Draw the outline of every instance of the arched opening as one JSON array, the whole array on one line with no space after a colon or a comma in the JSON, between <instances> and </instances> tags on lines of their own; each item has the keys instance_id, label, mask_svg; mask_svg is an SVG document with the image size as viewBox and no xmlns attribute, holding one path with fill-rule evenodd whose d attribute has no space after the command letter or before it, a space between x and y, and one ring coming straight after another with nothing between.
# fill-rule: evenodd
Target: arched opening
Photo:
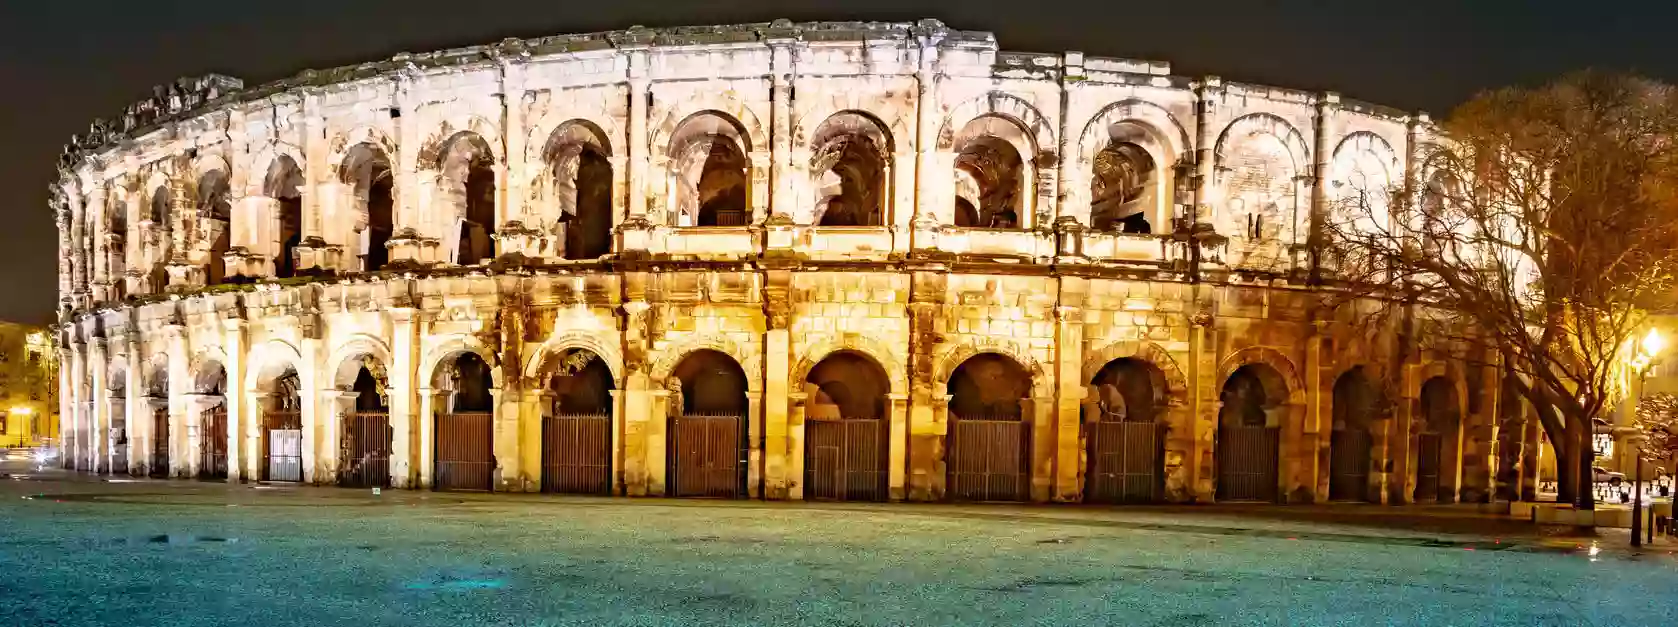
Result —
<instances>
[{"instance_id":1,"label":"arched opening","mask_svg":"<svg viewBox=\"0 0 1678 627\"><path fill-rule=\"evenodd\" d=\"M1025 501L1030 496L1031 423L1023 418L1025 404L1032 388L1032 375L1016 361L998 354L982 353L969 358L954 370L947 383L949 421L948 425L946 495L948 499L968 501Z\"/></svg>"},{"instance_id":2,"label":"arched opening","mask_svg":"<svg viewBox=\"0 0 1678 627\"><path fill-rule=\"evenodd\" d=\"M804 497L813 500L840 500L883 501L887 498L888 436L889 380L885 371L871 359L859 353L840 351L829 355L811 369L804 382L805 406Z\"/></svg>"},{"instance_id":3,"label":"arched opening","mask_svg":"<svg viewBox=\"0 0 1678 627\"><path fill-rule=\"evenodd\" d=\"M958 199L965 199L972 205L977 218L972 225L977 227L1013 229L1027 226L1025 218L1030 209L1030 200L1033 193L1026 159L1030 158L1031 143L1017 123L999 116L985 115L968 122L954 140L953 148L957 152L954 163ZM959 210L956 214L958 227L962 221Z\"/></svg>"},{"instance_id":4,"label":"arched opening","mask_svg":"<svg viewBox=\"0 0 1678 627\"><path fill-rule=\"evenodd\" d=\"M1114 140L1094 156L1091 185L1091 229L1098 231L1145 234L1152 233L1154 226L1149 219L1158 212L1160 170L1150 154L1138 144Z\"/></svg>"},{"instance_id":5,"label":"arched opening","mask_svg":"<svg viewBox=\"0 0 1678 627\"><path fill-rule=\"evenodd\" d=\"M259 385L261 414L259 449L262 453L259 475L260 480L276 482L301 482L304 477L304 462L302 450L303 432L301 417L301 382L296 369L289 364L268 366L265 371L278 373L270 377L262 377L263 383Z\"/></svg>"},{"instance_id":6,"label":"arched opening","mask_svg":"<svg viewBox=\"0 0 1678 627\"><path fill-rule=\"evenodd\" d=\"M496 462L493 449L494 413L493 379L490 365L477 353L465 352L439 368L432 386L442 392L442 407L435 417L433 486L436 490L489 491L493 489Z\"/></svg>"},{"instance_id":7,"label":"arched opening","mask_svg":"<svg viewBox=\"0 0 1678 627\"><path fill-rule=\"evenodd\" d=\"M1421 388L1419 403L1421 425L1417 436L1415 484L1412 500L1419 502L1456 502L1455 466L1449 462L1455 457L1459 433L1460 415L1456 386L1450 379L1441 376L1428 379Z\"/></svg>"},{"instance_id":8,"label":"arched opening","mask_svg":"<svg viewBox=\"0 0 1678 627\"><path fill-rule=\"evenodd\" d=\"M125 370L116 369L111 372L107 380L111 382L108 394L108 404L111 418L110 431L111 461L109 470L111 474L125 474L131 471L129 450L130 434L127 418L127 374Z\"/></svg>"},{"instance_id":9,"label":"arched opening","mask_svg":"<svg viewBox=\"0 0 1678 627\"><path fill-rule=\"evenodd\" d=\"M888 218L885 210L890 194L889 178L893 148L889 134L879 122L871 117L857 112L841 112L830 117L815 129L811 142L812 156L810 173L816 177L817 201L812 220L817 226L883 226Z\"/></svg>"},{"instance_id":10,"label":"arched opening","mask_svg":"<svg viewBox=\"0 0 1678 627\"><path fill-rule=\"evenodd\" d=\"M608 365L595 353L582 349L570 349L550 357L551 371L547 393L549 405L542 429L543 438L541 488L545 492L581 494L612 494L612 426L614 381Z\"/></svg>"},{"instance_id":11,"label":"arched opening","mask_svg":"<svg viewBox=\"0 0 1678 627\"><path fill-rule=\"evenodd\" d=\"M301 190L304 185L303 171L289 156L281 155L270 164L264 180L264 194L278 202L278 213L273 232L277 234L278 255L275 261L275 276L279 278L289 278L297 275L297 262L295 250L302 241L302 207Z\"/></svg>"},{"instance_id":12,"label":"arched opening","mask_svg":"<svg viewBox=\"0 0 1678 627\"><path fill-rule=\"evenodd\" d=\"M227 480L229 473L229 455L230 435L226 399L227 378L225 369L218 362L205 366L197 376L196 391L198 402L199 436L199 459L198 478L206 480Z\"/></svg>"},{"instance_id":13,"label":"arched opening","mask_svg":"<svg viewBox=\"0 0 1678 627\"><path fill-rule=\"evenodd\" d=\"M1271 367L1261 364L1248 364L1234 371L1225 382L1220 395L1221 406L1216 446L1217 481L1216 494L1217 500L1275 502L1279 491L1279 436L1283 405L1287 392L1280 375Z\"/></svg>"},{"instance_id":14,"label":"arched opening","mask_svg":"<svg viewBox=\"0 0 1678 627\"><path fill-rule=\"evenodd\" d=\"M361 269L364 273L381 270L389 261L388 242L394 230L394 178L389 156L379 146L364 142L349 148L340 170L340 180L351 188L353 206L356 213L356 229L359 245Z\"/></svg>"},{"instance_id":15,"label":"arched opening","mask_svg":"<svg viewBox=\"0 0 1678 627\"><path fill-rule=\"evenodd\" d=\"M171 464L171 434L169 416L169 386L167 368L160 364L153 367L151 375L148 379L146 406L150 414L150 438L149 464L142 472L154 478L166 478L170 476Z\"/></svg>"},{"instance_id":16,"label":"arched opening","mask_svg":"<svg viewBox=\"0 0 1678 627\"><path fill-rule=\"evenodd\" d=\"M126 188L117 187L112 190L111 209L108 213L109 219L109 233L117 238L104 250L108 260L110 287L110 299L115 302L125 301L127 290L127 281L124 277L127 267L127 256L126 251L127 243L134 240L135 235L129 232L129 224Z\"/></svg>"},{"instance_id":17,"label":"arched opening","mask_svg":"<svg viewBox=\"0 0 1678 627\"><path fill-rule=\"evenodd\" d=\"M1084 478L1084 501L1094 503L1146 503L1162 501L1164 494L1165 408L1168 392L1164 373L1148 362L1134 358L1120 358L1107 363L1090 381L1091 391L1082 412L1084 437L1088 454L1088 465Z\"/></svg>"},{"instance_id":18,"label":"arched opening","mask_svg":"<svg viewBox=\"0 0 1678 627\"><path fill-rule=\"evenodd\" d=\"M1219 159L1219 178L1225 190L1226 206L1220 230L1239 242L1242 257L1250 256L1256 244L1286 242L1292 238L1292 220L1296 210L1296 170L1291 154L1283 140L1268 130L1250 129L1245 133L1231 136Z\"/></svg>"},{"instance_id":19,"label":"arched opening","mask_svg":"<svg viewBox=\"0 0 1678 627\"><path fill-rule=\"evenodd\" d=\"M390 461L394 431L390 421L386 383L388 379L383 364L370 356L363 356L340 367L339 385L342 390L343 380L348 378L349 410L345 412L341 446L341 463L337 478L341 486L359 488L388 488L391 482ZM353 368L353 375L343 372Z\"/></svg>"},{"instance_id":20,"label":"arched opening","mask_svg":"<svg viewBox=\"0 0 1678 627\"><path fill-rule=\"evenodd\" d=\"M1369 476L1373 464L1371 427L1373 422L1380 419L1385 406L1380 389L1371 381L1362 365L1346 371L1336 380L1332 392L1332 431L1330 439L1330 474L1329 499L1339 501L1356 501L1373 500L1379 495L1370 487Z\"/></svg>"},{"instance_id":21,"label":"arched opening","mask_svg":"<svg viewBox=\"0 0 1678 627\"><path fill-rule=\"evenodd\" d=\"M493 239L496 215L497 176L493 151L483 137L469 130L456 134L443 144L437 165L441 173L438 190L452 211L447 217L456 225L455 258L458 265L475 265L491 259L495 256Z\"/></svg>"},{"instance_id":22,"label":"arched opening","mask_svg":"<svg viewBox=\"0 0 1678 627\"><path fill-rule=\"evenodd\" d=\"M972 203L966 197L958 197L955 204L954 225L958 227L968 228L978 226L980 223L977 210Z\"/></svg>"},{"instance_id":23,"label":"arched opening","mask_svg":"<svg viewBox=\"0 0 1678 627\"><path fill-rule=\"evenodd\" d=\"M150 293L163 293L168 285L167 263L173 252L171 195L167 187L160 185L153 190L149 202L147 217L151 223L150 230L156 239L155 257L151 258L151 266L147 273L147 288Z\"/></svg>"},{"instance_id":24,"label":"arched opening","mask_svg":"<svg viewBox=\"0 0 1678 627\"><path fill-rule=\"evenodd\" d=\"M737 362L726 354L712 350L697 350L685 356L665 381L670 393L670 419L669 474L674 496L696 496L741 498L747 495L747 475L749 448L746 418L749 410L746 375Z\"/></svg>"},{"instance_id":25,"label":"arched opening","mask_svg":"<svg viewBox=\"0 0 1678 627\"><path fill-rule=\"evenodd\" d=\"M555 232L563 236L563 257L574 260L595 259L610 253L611 246L613 175L609 159L610 149L603 131L586 122L573 121L558 128L549 139L544 151L544 157L549 165L554 201L557 205Z\"/></svg>"},{"instance_id":26,"label":"arched opening","mask_svg":"<svg viewBox=\"0 0 1678 627\"><path fill-rule=\"evenodd\" d=\"M204 173L197 185L201 214L208 231L204 236L211 242L205 273L206 284L215 285L224 282L226 272L225 255L230 248L231 222L230 186L227 174L219 169Z\"/></svg>"},{"instance_id":27,"label":"arched opening","mask_svg":"<svg viewBox=\"0 0 1678 627\"><path fill-rule=\"evenodd\" d=\"M706 111L689 116L676 127L669 145L673 181L671 226L743 226L750 223L752 217L748 207L750 138L746 137L740 123L720 112Z\"/></svg>"}]
</instances>

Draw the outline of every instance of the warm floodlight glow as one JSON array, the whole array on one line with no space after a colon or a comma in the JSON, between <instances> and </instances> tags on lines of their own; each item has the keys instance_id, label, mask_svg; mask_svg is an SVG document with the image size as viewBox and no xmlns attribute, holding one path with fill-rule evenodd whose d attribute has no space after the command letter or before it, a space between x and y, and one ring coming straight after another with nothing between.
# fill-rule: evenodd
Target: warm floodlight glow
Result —
<instances>
[{"instance_id":1,"label":"warm floodlight glow","mask_svg":"<svg viewBox=\"0 0 1678 627\"><path fill-rule=\"evenodd\" d=\"M10 413L21 415L29 415L33 413L33 408L25 406L15 406L10 409Z\"/></svg>"},{"instance_id":2,"label":"warm floodlight glow","mask_svg":"<svg viewBox=\"0 0 1678 627\"><path fill-rule=\"evenodd\" d=\"M1642 340L1642 348L1644 355L1652 358L1658 356L1664 348L1664 338L1659 334L1658 330L1652 328L1649 332Z\"/></svg>"}]
</instances>

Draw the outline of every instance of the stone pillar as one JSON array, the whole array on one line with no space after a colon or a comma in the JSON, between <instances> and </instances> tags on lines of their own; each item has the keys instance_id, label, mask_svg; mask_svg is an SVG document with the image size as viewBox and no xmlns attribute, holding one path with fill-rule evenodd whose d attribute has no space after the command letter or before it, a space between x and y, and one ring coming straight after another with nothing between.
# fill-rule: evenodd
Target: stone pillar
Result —
<instances>
[{"instance_id":1,"label":"stone pillar","mask_svg":"<svg viewBox=\"0 0 1678 627\"><path fill-rule=\"evenodd\" d=\"M432 389L428 383L417 388L419 404L419 413L414 422L416 436L414 440L415 448L414 458L417 466L417 486L420 490L433 488L435 461L434 432L436 414L446 408L448 391Z\"/></svg>"},{"instance_id":2,"label":"stone pillar","mask_svg":"<svg viewBox=\"0 0 1678 627\"><path fill-rule=\"evenodd\" d=\"M792 92L791 85L796 69L796 52L794 48L799 42L795 37L789 37L776 33L765 40L771 51L771 159L771 180L770 213L777 215L791 215L794 211L794 200L790 132L791 120Z\"/></svg>"},{"instance_id":3,"label":"stone pillar","mask_svg":"<svg viewBox=\"0 0 1678 627\"><path fill-rule=\"evenodd\" d=\"M630 160L628 181L630 185L628 214L632 217L646 218L647 206L647 186L654 183L646 178L649 164L648 123L649 80L647 76L647 50L645 46L636 46L627 49L620 47L620 51L627 56L630 99L628 127Z\"/></svg>"},{"instance_id":4,"label":"stone pillar","mask_svg":"<svg viewBox=\"0 0 1678 627\"><path fill-rule=\"evenodd\" d=\"M1542 443L1543 429L1535 410L1523 401L1520 405L1522 416L1523 442L1518 481L1520 500L1529 502L1536 501L1540 482Z\"/></svg>"},{"instance_id":5,"label":"stone pillar","mask_svg":"<svg viewBox=\"0 0 1678 627\"><path fill-rule=\"evenodd\" d=\"M788 393L786 449L787 456L786 474L789 479L788 485L787 498L791 500L804 500L806 452L806 404L809 395L808 391L814 384L803 383L800 391ZM888 431L888 439L893 432Z\"/></svg>"},{"instance_id":6,"label":"stone pillar","mask_svg":"<svg viewBox=\"0 0 1678 627\"><path fill-rule=\"evenodd\" d=\"M920 48L919 65L916 71L916 115L914 193L911 221L911 249L929 249L935 246L939 223L931 203L938 195L930 187L936 160L934 154L939 117L936 86L939 45L945 35L942 28L916 32Z\"/></svg>"},{"instance_id":7,"label":"stone pillar","mask_svg":"<svg viewBox=\"0 0 1678 627\"><path fill-rule=\"evenodd\" d=\"M418 452L416 444L418 415L415 406L420 404L415 392L418 387L415 375L418 359L414 320L415 310L406 306L386 310L392 324L391 363L387 365L387 392L392 433L392 447L390 465L392 487L409 488L419 485L417 472Z\"/></svg>"},{"instance_id":8,"label":"stone pillar","mask_svg":"<svg viewBox=\"0 0 1678 627\"><path fill-rule=\"evenodd\" d=\"M947 408L948 397L935 389L933 378L933 359L936 318L941 310L934 302L914 302L920 290L912 289L909 308L910 326L910 392L906 419L907 501L934 501L943 499L944 442L945 426L943 416ZM921 278L918 274L914 280L918 283Z\"/></svg>"},{"instance_id":9,"label":"stone pillar","mask_svg":"<svg viewBox=\"0 0 1678 627\"><path fill-rule=\"evenodd\" d=\"M766 303L766 326L763 349L764 377L763 382L762 431L755 433L753 439L762 441L763 457L764 499L790 499L790 486L801 482L801 475L792 473L793 457L802 458L802 450L793 450L789 444L790 419L788 415L790 404L791 351L789 325L792 308L789 292L791 277L790 271L769 271L764 291Z\"/></svg>"},{"instance_id":10,"label":"stone pillar","mask_svg":"<svg viewBox=\"0 0 1678 627\"><path fill-rule=\"evenodd\" d=\"M1395 414L1388 423L1384 457L1389 472L1382 473L1382 477L1386 504L1411 504L1413 500L1416 479L1415 475L1416 453L1414 428L1419 407L1420 374L1418 365L1407 361L1399 370L1401 396L1395 408Z\"/></svg>"},{"instance_id":11,"label":"stone pillar","mask_svg":"<svg viewBox=\"0 0 1678 627\"><path fill-rule=\"evenodd\" d=\"M533 485L523 463L522 421L523 395L521 390L508 387L499 387L489 390L493 401L493 445L496 479L493 485L496 491L509 492L531 492Z\"/></svg>"},{"instance_id":12,"label":"stone pillar","mask_svg":"<svg viewBox=\"0 0 1678 627\"><path fill-rule=\"evenodd\" d=\"M764 410L763 394L761 390L747 392L748 409L746 418L748 434L748 457L747 482L746 489L748 498L757 499L765 498L764 489L765 485Z\"/></svg>"},{"instance_id":13,"label":"stone pillar","mask_svg":"<svg viewBox=\"0 0 1678 627\"><path fill-rule=\"evenodd\" d=\"M622 420L621 437L616 445L621 461L622 494L629 496L662 495L662 466L651 463L654 447L661 456L663 449L662 442L663 398L647 388L647 377L644 372L633 371L626 377L625 388L613 400L622 407L616 409Z\"/></svg>"},{"instance_id":14,"label":"stone pillar","mask_svg":"<svg viewBox=\"0 0 1678 627\"><path fill-rule=\"evenodd\" d=\"M322 467L323 423L332 420L331 407L321 405L321 395L310 392L321 388L318 364L323 360L320 356L322 351L321 342L317 325L306 324L300 348L300 363L295 364L299 387L299 410L303 437L301 443L303 483L315 483ZM313 331L308 326L316 326Z\"/></svg>"},{"instance_id":15,"label":"stone pillar","mask_svg":"<svg viewBox=\"0 0 1678 627\"><path fill-rule=\"evenodd\" d=\"M908 449L911 436L909 427L910 413L910 395L906 393L892 393L887 395L889 403L888 456L888 499L895 502L907 500L909 494L908 475ZM799 459L803 457L800 450Z\"/></svg>"},{"instance_id":16,"label":"stone pillar","mask_svg":"<svg viewBox=\"0 0 1678 627\"><path fill-rule=\"evenodd\" d=\"M70 429L61 431L61 436L68 441L67 450L61 453L70 461L70 469L83 470L90 460L92 455L87 436L90 420L86 413L88 389L86 389L87 347L79 338L72 338L70 345L70 368L66 369L70 390L69 401Z\"/></svg>"},{"instance_id":17,"label":"stone pillar","mask_svg":"<svg viewBox=\"0 0 1678 627\"><path fill-rule=\"evenodd\" d=\"M127 431L127 471L134 475L144 473L148 466L142 456L149 455L149 450L141 446L139 435L150 427L145 422L150 415L143 404L144 379L141 372L146 366L135 347L135 337L132 332L123 335L121 339L123 353L126 357L128 366L126 370L124 409L125 413L125 427Z\"/></svg>"},{"instance_id":18,"label":"stone pillar","mask_svg":"<svg viewBox=\"0 0 1678 627\"><path fill-rule=\"evenodd\" d=\"M263 415L272 401L270 394L252 389L245 393L245 419L242 423L243 430L242 435L243 460L245 465L244 476L249 481L260 481L266 478L266 469L262 467L267 454L261 448L266 445L263 440Z\"/></svg>"},{"instance_id":19,"label":"stone pillar","mask_svg":"<svg viewBox=\"0 0 1678 627\"><path fill-rule=\"evenodd\" d=\"M1192 417L1192 443L1189 449L1190 462L1187 473L1192 487L1190 497L1195 502L1211 503L1216 501L1216 471L1215 440L1221 408L1220 387L1223 382L1218 379L1214 319L1209 312L1202 311L1192 315L1187 378L1189 389L1189 410Z\"/></svg>"},{"instance_id":20,"label":"stone pillar","mask_svg":"<svg viewBox=\"0 0 1678 627\"><path fill-rule=\"evenodd\" d=\"M1063 430L1060 426L1061 411L1056 396L1035 396L1024 403L1022 418L1031 422L1031 443L1032 457L1030 466L1031 480L1030 500L1039 504L1056 499L1056 463L1060 448L1058 439ZM1056 384L1051 380L1046 391L1054 394Z\"/></svg>"},{"instance_id":21,"label":"stone pillar","mask_svg":"<svg viewBox=\"0 0 1678 627\"><path fill-rule=\"evenodd\" d=\"M227 410L228 482L238 483L255 477L246 473L250 454L244 449L246 426L252 421L250 405L245 394L241 393L245 385L245 371L247 366L245 334L247 323L242 319L226 319L222 321L223 330L223 345L226 361L224 365L227 378L225 400Z\"/></svg>"},{"instance_id":22,"label":"stone pillar","mask_svg":"<svg viewBox=\"0 0 1678 627\"><path fill-rule=\"evenodd\" d=\"M505 162L498 171L496 215L494 227L490 229L491 233L499 232L502 226L514 221L519 221L524 214L525 194L523 182L526 169L525 156L526 126L523 107L525 71L524 57L517 53L499 57L501 87L500 94L502 117L500 128L505 129L501 134L505 147ZM498 245L498 253L505 253Z\"/></svg>"},{"instance_id":23,"label":"stone pillar","mask_svg":"<svg viewBox=\"0 0 1678 627\"><path fill-rule=\"evenodd\" d=\"M1191 218L1198 223L1214 223L1218 215L1211 206L1210 186L1215 182L1214 136L1221 131L1223 121L1217 111L1217 103L1223 92L1221 79L1216 76L1206 76L1200 80L1197 86L1196 119L1194 171L1194 209Z\"/></svg>"},{"instance_id":24,"label":"stone pillar","mask_svg":"<svg viewBox=\"0 0 1678 627\"><path fill-rule=\"evenodd\" d=\"M169 399L169 443L170 461L169 476L174 477L190 476L195 461L192 446L192 430L197 426L188 418L189 410L186 396L196 391L189 361L184 326L176 323L164 328L164 334L168 357Z\"/></svg>"},{"instance_id":25,"label":"stone pillar","mask_svg":"<svg viewBox=\"0 0 1678 627\"><path fill-rule=\"evenodd\" d=\"M1314 333L1306 340L1305 361L1302 371L1302 384L1306 386L1306 404L1298 453L1299 471L1297 484L1301 492L1289 495L1289 503L1324 503L1328 502L1331 461L1330 441L1333 427L1333 388L1337 375L1333 372L1334 358L1325 347L1325 342L1330 342L1331 324L1327 321L1313 321Z\"/></svg>"},{"instance_id":26,"label":"stone pillar","mask_svg":"<svg viewBox=\"0 0 1678 627\"><path fill-rule=\"evenodd\" d=\"M1084 354L1083 311L1081 307L1068 305L1069 301L1082 304L1083 278L1061 278L1061 305L1054 310L1056 325L1055 399L1051 422L1053 458L1053 491L1051 500L1058 502L1079 502L1082 496L1081 463L1084 448L1080 447L1082 406L1086 393L1082 364Z\"/></svg>"},{"instance_id":27,"label":"stone pillar","mask_svg":"<svg viewBox=\"0 0 1678 627\"><path fill-rule=\"evenodd\" d=\"M1318 97L1314 122L1313 162L1309 173L1310 191L1309 241L1313 247L1311 251L1311 271L1318 271L1319 260L1315 247L1321 245L1322 221L1330 213L1328 188L1334 139L1343 135L1335 119L1340 107L1339 93L1327 92Z\"/></svg>"},{"instance_id":28,"label":"stone pillar","mask_svg":"<svg viewBox=\"0 0 1678 627\"><path fill-rule=\"evenodd\" d=\"M319 438L314 450L315 483L326 485L336 484L345 461L342 457L342 444L344 440L344 426L347 417L354 414L358 393L328 387L318 392L319 401L317 407L320 418L317 424ZM331 378L322 376L323 384L331 385Z\"/></svg>"},{"instance_id":29,"label":"stone pillar","mask_svg":"<svg viewBox=\"0 0 1678 627\"><path fill-rule=\"evenodd\" d=\"M108 366L106 337L94 337L88 345L88 365L91 384L89 394L91 426L90 430L91 450L90 470L96 473L110 472L110 416L109 385L107 380Z\"/></svg>"}]
</instances>

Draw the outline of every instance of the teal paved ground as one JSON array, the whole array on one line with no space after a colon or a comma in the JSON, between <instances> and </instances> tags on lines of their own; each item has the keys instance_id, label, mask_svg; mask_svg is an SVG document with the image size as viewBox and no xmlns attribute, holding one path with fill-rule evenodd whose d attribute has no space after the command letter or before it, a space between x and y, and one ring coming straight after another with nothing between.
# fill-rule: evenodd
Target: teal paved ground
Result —
<instances>
[{"instance_id":1,"label":"teal paved ground","mask_svg":"<svg viewBox=\"0 0 1678 627\"><path fill-rule=\"evenodd\" d=\"M1665 547L1635 555L1619 547L1625 535L1599 539L1606 550L1592 558L1589 538L1545 537L1534 527L1447 516L1396 518L1391 508L1265 510L901 505L839 505L452 495L431 493L259 488L183 482L110 483L15 477L0 484L0 625L264 626L685 625L1678 625L1678 562Z\"/></svg>"}]
</instances>

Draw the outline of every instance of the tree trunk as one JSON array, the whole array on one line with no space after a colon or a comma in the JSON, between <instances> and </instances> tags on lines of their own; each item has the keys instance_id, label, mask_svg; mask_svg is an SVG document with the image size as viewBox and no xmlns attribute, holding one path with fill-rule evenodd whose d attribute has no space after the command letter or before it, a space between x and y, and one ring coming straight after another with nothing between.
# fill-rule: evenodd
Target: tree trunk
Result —
<instances>
[{"instance_id":1,"label":"tree trunk","mask_svg":"<svg viewBox=\"0 0 1678 627\"><path fill-rule=\"evenodd\" d=\"M1550 442L1556 458L1557 484L1557 503L1576 503L1578 493L1577 464L1572 462L1577 459L1577 449L1570 444L1573 439L1565 421L1547 397L1534 394L1540 397L1540 402L1534 402L1529 398Z\"/></svg>"},{"instance_id":2,"label":"tree trunk","mask_svg":"<svg viewBox=\"0 0 1678 627\"><path fill-rule=\"evenodd\" d=\"M1594 474L1592 470L1595 460L1594 451L1592 445L1592 430L1588 421L1581 425L1575 425L1580 431L1578 440L1575 444L1579 450L1577 467L1578 473L1576 483L1578 487L1577 508L1584 510L1593 510L1595 505L1594 494Z\"/></svg>"}]
</instances>

